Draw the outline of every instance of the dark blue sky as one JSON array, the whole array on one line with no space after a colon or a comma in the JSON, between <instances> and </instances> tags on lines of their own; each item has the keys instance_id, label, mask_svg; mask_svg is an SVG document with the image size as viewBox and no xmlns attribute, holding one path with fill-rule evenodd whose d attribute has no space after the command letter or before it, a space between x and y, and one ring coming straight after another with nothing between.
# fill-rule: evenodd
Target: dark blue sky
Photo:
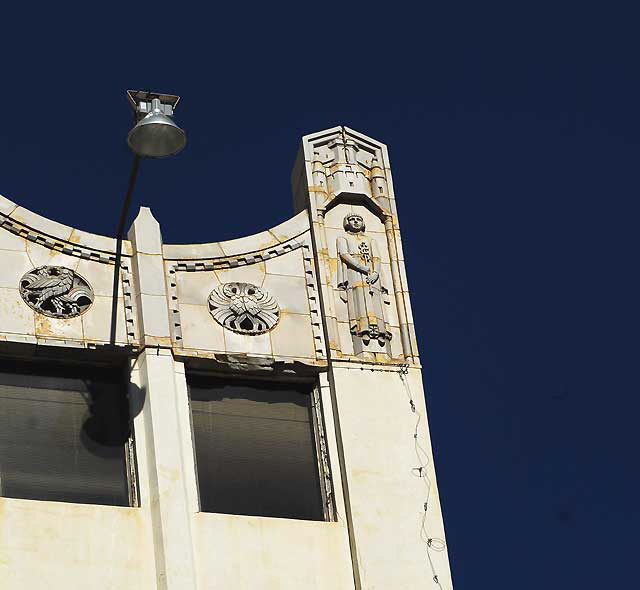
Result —
<instances>
[{"instance_id":1,"label":"dark blue sky","mask_svg":"<svg viewBox=\"0 0 640 590\"><path fill-rule=\"evenodd\" d=\"M131 162L125 142L132 114L124 96L126 88L148 88L182 95L176 119L188 132L188 149L172 160L142 162L135 200L152 208L169 243L215 241L255 233L291 216L290 172L301 135L343 123L389 144L427 388L430 419L454 578L458 590L592 589L634 586L639 508L638 423L638 169L640 137L637 15L608 4L478 3L425 3L422 7L302 4L279 12L273 5L130 5L119 12L113 4L87 4L65 13L60 4L2 16L2 131L0 135L0 193L41 214L96 233L114 234Z\"/></svg>"}]
</instances>

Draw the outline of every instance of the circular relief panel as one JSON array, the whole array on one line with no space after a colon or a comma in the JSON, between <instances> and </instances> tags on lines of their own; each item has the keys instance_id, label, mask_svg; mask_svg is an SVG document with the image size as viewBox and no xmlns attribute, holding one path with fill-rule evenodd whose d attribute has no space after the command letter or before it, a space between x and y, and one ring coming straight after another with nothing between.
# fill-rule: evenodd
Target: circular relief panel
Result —
<instances>
[{"instance_id":1,"label":"circular relief panel","mask_svg":"<svg viewBox=\"0 0 640 590\"><path fill-rule=\"evenodd\" d=\"M215 320L224 327L239 333L251 335L261 334L274 328L278 321L280 312L279 307L273 296L263 289L255 285L248 283L233 282L223 284L215 288L210 294L208 300L210 312Z\"/></svg>"},{"instance_id":2,"label":"circular relief panel","mask_svg":"<svg viewBox=\"0 0 640 590\"><path fill-rule=\"evenodd\" d=\"M28 305L37 312L53 318L69 318L77 316L86 311L92 303L94 298L94 293L88 282L74 271L65 267L57 266L42 266L29 271L21 278L19 288L21 296Z\"/></svg>"}]
</instances>

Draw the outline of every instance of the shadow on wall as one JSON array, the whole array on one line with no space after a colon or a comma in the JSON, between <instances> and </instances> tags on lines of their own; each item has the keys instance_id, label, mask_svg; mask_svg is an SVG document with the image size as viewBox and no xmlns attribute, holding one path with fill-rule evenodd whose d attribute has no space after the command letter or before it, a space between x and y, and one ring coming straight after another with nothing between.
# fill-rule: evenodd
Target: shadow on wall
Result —
<instances>
[{"instance_id":1,"label":"shadow on wall","mask_svg":"<svg viewBox=\"0 0 640 590\"><path fill-rule=\"evenodd\" d=\"M83 446L93 455L104 458L114 458L120 456L122 452L122 448L132 435L132 427L134 418L141 412L145 402L146 390L130 383L128 395L119 395L109 384L93 381L86 381L87 393L85 399L87 410L80 432L80 440Z\"/></svg>"},{"instance_id":2,"label":"shadow on wall","mask_svg":"<svg viewBox=\"0 0 640 590\"><path fill-rule=\"evenodd\" d=\"M135 456L133 448L127 444L132 434L132 419L141 412L146 395L144 390L133 386L128 393L128 358L113 359L106 366L96 366L73 358L73 351L58 352L64 359L51 356L33 361L0 360L0 495L4 497L40 500L123 506L136 505L134 481L129 478Z\"/></svg>"}]
</instances>

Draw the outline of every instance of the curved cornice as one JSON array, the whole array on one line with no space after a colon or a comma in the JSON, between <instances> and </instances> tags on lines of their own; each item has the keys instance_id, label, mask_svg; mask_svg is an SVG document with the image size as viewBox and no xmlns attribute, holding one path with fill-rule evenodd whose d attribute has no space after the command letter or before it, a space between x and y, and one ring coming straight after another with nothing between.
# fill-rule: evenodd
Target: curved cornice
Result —
<instances>
[{"instance_id":1,"label":"curved cornice","mask_svg":"<svg viewBox=\"0 0 640 590\"><path fill-rule=\"evenodd\" d=\"M26 239L39 244L46 248L82 258L89 259L108 264L114 264L116 255L116 242L115 238L94 234L77 229L46 218L19 205L0 195L0 229L9 231ZM131 256L132 250L129 240L122 240L122 256Z\"/></svg>"},{"instance_id":2,"label":"curved cornice","mask_svg":"<svg viewBox=\"0 0 640 590\"><path fill-rule=\"evenodd\" d=\"M116 243L115 238L94 234L68 226L40 215L13 202L0 194L0 230L6 230L49 249L70 255L110 264L115 263ZM267 230L251 235L220 242L197 244L163 245L164 257L171 260L190 260L234 257L279 246L287 242L309 230L309 221L306 211L302 211L293 217ZM122 255L129 257L132 253L130 240L122 240Z\"/></svg>"},{"instance_id":3,"label":"curved cornice","mask_svg":"<svg viewBox=\"0 0 640 590\"><path fill-rule=\"evenodd\" d=\"M237 257L276 248L297 237L309 230L309 219L306 211L302 211L295 216L272 228L255 234L221 242L198 244L164 245L163 250L164 258L170 260L177 260L184 261L189 260L218 259Z\"/></svg>"}]
</instances>

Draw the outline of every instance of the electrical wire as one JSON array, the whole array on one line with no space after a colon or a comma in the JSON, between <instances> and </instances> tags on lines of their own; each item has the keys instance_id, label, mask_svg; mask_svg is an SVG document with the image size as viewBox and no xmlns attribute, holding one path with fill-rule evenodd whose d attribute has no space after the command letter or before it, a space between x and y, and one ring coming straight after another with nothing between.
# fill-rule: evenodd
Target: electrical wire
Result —
<instances>
[{"instance_id":1,"label":"electrical wire","mask_svg":"<svg viewBox=\"0 0 640 590\"><path fill-rule=\"evenodd\" d=\"M409 364L405 363L398 369L398 373L403 384L410 408L412 413L416 415L416 421L413 433L414 447L418 465L411 469L411 474L415 477L421 478L425 485L426 491L420 530L420 539L426 546L426 554L432 575L432 579L435 585L442 590L443 588L433 562L431 552L443 552L446 548L446 544L443 539L436 537L431 537L428 533L426 522L429 505L432 482L427 472L427 468L430 462L430 456L426 449L420 444L419 437L419 432L422 416L416 407L407 377L409 370Z\"/></svg>"}]
</instances>

